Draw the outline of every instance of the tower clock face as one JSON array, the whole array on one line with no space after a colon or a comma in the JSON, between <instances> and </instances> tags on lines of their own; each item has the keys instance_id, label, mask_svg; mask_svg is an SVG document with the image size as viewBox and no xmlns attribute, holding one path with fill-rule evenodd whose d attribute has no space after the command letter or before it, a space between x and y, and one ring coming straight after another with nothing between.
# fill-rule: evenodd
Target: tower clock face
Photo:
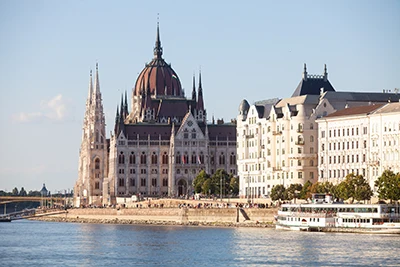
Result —
<instances>
[{"instance_id":1,"label":"tower clock face","mask_svg":"<svg viewBox=\"0 0 400 267\"><path fill-rule=\"evenodd\" d=\"M193 124L193 122L191 121L190 122L189 120L188 125L190 128Z\"/></svg>"}]
</instances>

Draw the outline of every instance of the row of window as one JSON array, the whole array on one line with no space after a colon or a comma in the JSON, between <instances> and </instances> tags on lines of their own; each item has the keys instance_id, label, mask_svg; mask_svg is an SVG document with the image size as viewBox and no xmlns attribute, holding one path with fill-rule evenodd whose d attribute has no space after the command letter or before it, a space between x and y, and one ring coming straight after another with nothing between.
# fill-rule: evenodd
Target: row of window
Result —
<instances>
[{"instance_id":1,"label":"row of window","mask_svg":"<svg viewBox=\"0 0 400 267\"><path fill-rule=\"evenodd\" d=\"M358 136L359 134L359 128L357 127L353 127L351 128L341 129L337 129L329 130L329 137L333 137L348 136L354 136L354 135ZM363 133L364 135L368 134L368 129L367 127L363 127ZM321 137L324 138L325 138L325 130L322 130L321 133Z\"/></svg>"},{"instance_id":2,"label":"row of window","mask_svg":"<svg viewBox=\"0 0 400 267\"><path fill-rule=\"evenodd\" d=\"M284 131L285 129L285 125L283 124L281 125L277 125L276 128L276 132ZM298 123L296 131L298 132L302 132L304 127L302 123ZM258 134L258 128L256 128L254 133L251 128L250 131L249 129L248 135L257 134ZM249 118L249 124L254 124L256 123L255 119L257 118ZM267 126L266 128L268 133L271 132L272 127L271 126ZM310 123L310 125L309 129L312 130L314 129L313 123ZM293 124L291 124L290 127L291 130L295 129L294 128ZM244 128L243 132L243 136L245 136L246 135L246 131ZM263 134L265 134L265 128L262 128Z\"/></svg>"},{"instance_id":3,"label":"row of window","mask_svg":"<svg viewBox=\"0 0 400 267\"><path fill-rule=\"evenodd\" d=\"M337 142L329 143L328 145L329 151L333 150L352 149L358 149L359 147L359 141L349 141L345 142ZM364 149L367 148L367 142L365 139L363 142L363 147ZM321 151L325 151L325 145L323 142L321 145Z\"/></svg>"},{"instance_id":4,"label":"row of window","mask_svg":"<svg viewBox=\"0 0 400 267\"><path fill-rule=\"evenodd\" d=\"M290 172L290 178L289 177L289 172L285 172L280 173L279 172L275 175L267 174L267 176L250 176L246 177L245 182L246 183L265 183L266 180L273 180L277 179L278 180L282 179L294 179L294 172ZM303 179L303 172L297 172L297 179ZM314 179L314 172L309 172L309 179ZM285 173L286 173L286 178L285 177Z\"/></svg>"},{"instance_id":5,"label":"row of window","mask_svg":"<svg viewBox=\"0 0 400 267\"><path fill-rule=\"evenodd\" d=\"M362 169L345 169L339 170L341 169L335 170L329 170L328 174L330 175L327 178L344 178L351 173L358 175L361 173L365 178L366 174L366 169L364 168ZM322 178L325 178L324 176L324 172L322 169L320 173Z\"/></svg>"},{"instance_id":6,"label":"row of window","mask_svg":"<svg viewBox=\"0 0 400 267\"><path fill-rule=\"evenodd\" d=\"M359 163L360 161L360 157L357 153L357 155L347 155L339 156L341 155L335 156L329 156L329 164L334 164L339 163L337 164L344 163ZM364 153L362 156L362 162L366 162L366 156ZM322 156L321 155L320 160L321 164L324 164L324 157Z\"/></svg>"},{"instance_id":7,"label":"row of window","mask_svg":"<svg viewBox=\"0 0 400 267\"><path fill-rule=\"evenodd\" d=\"M124 187L126 186L125 182L128 181L124 178L119 178L118 181L118 186L120 187ZM132 178L129 178L129 186L134 187L136 186L136 179ZM156 178L152 178L151 181L151 186L156 187L158 186L158 181ZM140 181L140 186L147 186L147 179L145 178L141 178ZM162 181L162 186L168 186L168 178L163 178Z\"/></svg>"}]
</instances>

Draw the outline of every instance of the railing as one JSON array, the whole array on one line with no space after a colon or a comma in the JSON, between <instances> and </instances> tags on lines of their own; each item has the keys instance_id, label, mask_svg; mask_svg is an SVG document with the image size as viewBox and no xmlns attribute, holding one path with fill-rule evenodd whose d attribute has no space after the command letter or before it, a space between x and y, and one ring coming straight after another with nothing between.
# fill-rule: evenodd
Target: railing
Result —
<instances>
[{"instance_id":1,"label":"railing","mask_svg":"<svg viewBox=\"0 0 400 267\"><path fill-rule=\"evenodd\" d=\"M304 145L304 140L299 140L294 143L297 145Z\"/></svg>"},{"instance_id":2,"label":"railing","mask_svg":"<svg viewBox=\"0 0 400 267\"><path fill-rule=\"evenodd\" d=\"M301 128L299 128L295 131L298 133L303 133L303 129Z\"/></svg>"},{"instance_id":3,"label":"railing","mask_svg":"<svg viewBox=\"0 0 400 267\"><path fill-rule=\"evenodd\" d=\"M282 131L273 131L272 134L274 135L278 135L282 134Z\"/></svg>"}]
</instances>

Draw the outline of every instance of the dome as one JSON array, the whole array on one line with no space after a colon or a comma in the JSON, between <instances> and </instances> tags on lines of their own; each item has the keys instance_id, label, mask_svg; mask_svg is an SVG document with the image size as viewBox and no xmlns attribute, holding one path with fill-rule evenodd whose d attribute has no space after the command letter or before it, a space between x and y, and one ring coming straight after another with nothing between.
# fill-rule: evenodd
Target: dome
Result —
<instances>
[{"instance_id":1,"label":"dome","mask_svg":"<svg viewBox=\"0 0 400 267\"><path fill-rule=\"evenodd\" d=\"M157 26L157 36L154 51L154 57L152 61L146 65L137 78L135 86L133 92L134 95L140 95L142 91L147 91L147 89L150 89L151 96L155 94L158 96L162 95L171 96L183 96L181 84L178 76L174 70L172 69L171 65L166 63L162 56L163 50L161 46L159 31L159 26Z\"/></svg>"},{"instance_id":2,"label":"dome","mask_svg":"<svg viewBox=\"0 0 400 267\"><path fill-rule=\"evenodd\" d=\"M250 107L249 102L248 104L247 100L243 99L239 106L239 113L242 114L247 114L248 111Z\"/></svg>"}]
</instances>

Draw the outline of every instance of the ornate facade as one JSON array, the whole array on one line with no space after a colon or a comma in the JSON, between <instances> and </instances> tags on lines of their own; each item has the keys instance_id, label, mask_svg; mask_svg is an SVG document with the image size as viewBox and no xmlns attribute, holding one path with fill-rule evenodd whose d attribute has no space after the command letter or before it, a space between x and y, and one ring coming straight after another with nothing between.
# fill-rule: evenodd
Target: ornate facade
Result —
<instances>
[{"instance_id":1,"label":"ornate facade","mask_svg":"<svg viewBox=\"0 0 400 267\"><path fill-rule=\"evenodd\" d=\"M177 74L163 58L163 49L161 45L159 26L157 32L153 58L140 73L132 90L131 105L132 109L129 113L127 93L121 99L121 103L117 108L114 128L110 138L106 140L104 134L105 130L104 117L98 78L98 70L96 66L95 89L93 93L90 81L89 94L85 117L82 143L80 153L79 177L75 187L75 206L91 204L106 205L126 202L133 196L179 196L190 195L193 190L192 181L202 169L211 174L221 168L232 174L236 174L236 123L225 123L221 120L208 124L206 111L203 99L203 90L200 72L197 89L194 75L191 98L186 98Z\"/></svg>"}]
</instances>

